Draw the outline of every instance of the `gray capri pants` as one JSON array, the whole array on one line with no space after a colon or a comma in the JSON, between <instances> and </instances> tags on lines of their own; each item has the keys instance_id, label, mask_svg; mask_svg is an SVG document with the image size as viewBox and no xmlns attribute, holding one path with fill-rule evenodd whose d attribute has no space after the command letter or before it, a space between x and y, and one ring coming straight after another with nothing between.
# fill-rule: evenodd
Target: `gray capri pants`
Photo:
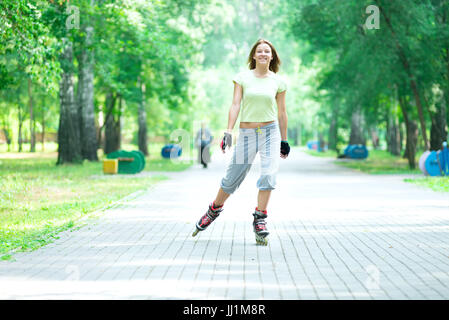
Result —
<instances>
[{"instance_id":1,"label":"gray capri pants","mask_svg":"<svg viewBox=\"0 0 449 320\"><path fill-rule=\"evenodd\" d=\"M246 129L240 128L238 138L231 161L228 165L225 177L221 180L221 187L225 193L231 194L240 186L250 169L257 153L260 152L261 174L257 182L257 188L261 190L273 190L276 185L276 174L279 168L280 148L280 144L281 140L278 122L274 122L259 128L251 129Z\"/></svg>"}]
</instances>

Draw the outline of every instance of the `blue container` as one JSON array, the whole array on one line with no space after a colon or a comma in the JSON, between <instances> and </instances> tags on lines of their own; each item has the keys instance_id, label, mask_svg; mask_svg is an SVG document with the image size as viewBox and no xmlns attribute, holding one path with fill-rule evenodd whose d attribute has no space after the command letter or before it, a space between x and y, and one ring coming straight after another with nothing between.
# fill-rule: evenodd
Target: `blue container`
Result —
<instances>
[{"instance_id":1,"label":"blue container","mask_svg":"<svg viewBox=\"0 0 449 320\"><path fill-rule=\"evenodd\" d=\"M433 176L449 176L449 151L446 141L443 145L442 150L434 151L430 151L430 152L425 160L424 165L428 175Z\"/></svg>"},{"instance_id":2,"label":"blue container","mask_svg":"<svg viewBox=\"0 0 449 320\"><path fill-rule=\"evenodd\" d=\"M440 159L440 152L438 151L431 151L427 157L425 161L425 168L427 172L430 176L441 176Z\"/></svg>"},{"instance_id":3,"label":"blue container","mask_svg":"<svg viewBox=\"0 0 449 320\"><path fill-rule=\"evenodd\" d=\"M355 159L364 159L368 157L368 150L365 145L348 145L345 149L344 151L344 155L348 158Z\"/></svg>"},{"instance_id":4,"label":"blue container","mask_svg":"<svg viewBox=\"0 0 449 320\"><path fill-rule=\"evenodd\" d=\"M317 150L319 149L319 145L318 141L310 141L307 143L307 147L311 150Z\"/></svg>"},{"instance_id":5,"label":"blue container","mask_svg":"<svg viewBox=\"0 0 449 320\"><path fill-rule=\"evenodd\" d=\"M307 142L307 148L311 149L310 150L322 151L324 150L320 148L320 142L318 141L311 141Z\"/></svg>"},{"instance_id":6,"label":"blue container","mask_svg":"<svg viewBox=\"0 0 449 320\"><path fill-rule=\"evenodd\" d=\"M368 149L363 145L356 145L351 149L350 154L351 158L358 159L366 159L368 156Z\"/></svg>"},{"instance_id":7,"label":"blue container","mask_svg":"<svg viewBox=\"0 0 449 320\"><path fill-rule=\"evenodd\" d=\"M172 159L180 157L182 153L182 149L179 145L173 144L170 144L166 145L162 148L161 153L162 157L168 159Z\"/></svg>"}]
</instances>

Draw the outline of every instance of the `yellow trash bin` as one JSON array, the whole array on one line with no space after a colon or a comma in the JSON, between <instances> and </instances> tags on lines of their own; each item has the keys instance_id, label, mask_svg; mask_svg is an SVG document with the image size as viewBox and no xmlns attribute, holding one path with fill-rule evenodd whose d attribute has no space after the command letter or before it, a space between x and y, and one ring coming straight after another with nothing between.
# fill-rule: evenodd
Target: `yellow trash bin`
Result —
<instances>
[{"instance_id":1,"label":"yellow trash bin","mask_svg":"<svg viewBox=\"0 0 449 320\"><path fill-rule=\"evenodd\" d=\"M104 159L103 162L103 172L106 174L117 174L118 170L118 159Z\"/></svg>"}]
</instances>

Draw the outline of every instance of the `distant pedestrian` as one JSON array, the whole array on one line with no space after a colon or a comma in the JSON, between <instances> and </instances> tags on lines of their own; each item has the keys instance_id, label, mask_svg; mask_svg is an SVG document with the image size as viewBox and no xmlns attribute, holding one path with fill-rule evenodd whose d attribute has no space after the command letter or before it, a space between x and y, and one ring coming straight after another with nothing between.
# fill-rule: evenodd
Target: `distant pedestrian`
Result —
<instances>
[{"instance_id":1,"label":"distant pedestrian","mask_svg":"<svg viewBox=\"0 0 449 320\"><path fill-rule=\"evenodd\" d=\"M202 164L203 168L207 168L208 164L211 160L210 149L210 145L213 139L213 137L210 131L207 127L204 121L201 124L201 128L198 130L197 135L195 141L196 141L196 145L198 149L198 162Z\"/></svg>"},{"instance_id":2,"label":"distant pedestrian","mask_svg":"<svg viewBox=\"0 0 449 320\"><path fill-rule=\"evenodd\" d=\"M259 191L257 199L257 206L254 213L253 228L256 238L256 243L266 245L268 232L266 227L267 207L270 195L276 184L276 175L279 163L279 156L284 159L288 156L290 149L287 139L287 117L285 99L287 86L284 80L276 74L281 62L273 45L267 40L259 39L251 49L248 59L249 70L238 73L233 79L234 85L233 101L229 112L227 129L221 143L222 152L232 145L232 131L241 109L239 136L234 151L232 159L228 166L225 177L223 178L216 198L209 206L208 210L197 223L193 236L207 228L219 215L227 198L239 187L249 171L257 153L260 152L261 166L261 174L257 184Z\"/></svg>"}]
</instances>

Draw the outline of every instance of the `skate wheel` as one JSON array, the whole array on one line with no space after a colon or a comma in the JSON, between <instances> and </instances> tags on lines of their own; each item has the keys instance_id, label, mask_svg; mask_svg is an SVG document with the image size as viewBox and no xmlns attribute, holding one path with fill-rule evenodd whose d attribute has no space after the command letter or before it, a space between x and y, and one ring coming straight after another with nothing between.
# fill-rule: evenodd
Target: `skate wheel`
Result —
<instances>
[{"instance_id":1,"label":"skate wheel","mask_svg":"<svg viewBox=\"0 0 449 320\"><path fill-rule=\"evenodd\" d=\"M268 244L268 239L264 238L256 238L256 244L259 245L267 246Z\"/></svg>"},{"instance_id":2,"label":"skate wheel","mask_svg":"<svg viewBox=\"0 0 449 320\"><path fill-rule=\"evenodd\" d=\"M199 232L198 228L197 230L196 228L192 235L192 237L195 237Z\"/></svg>"}]
</instances>

